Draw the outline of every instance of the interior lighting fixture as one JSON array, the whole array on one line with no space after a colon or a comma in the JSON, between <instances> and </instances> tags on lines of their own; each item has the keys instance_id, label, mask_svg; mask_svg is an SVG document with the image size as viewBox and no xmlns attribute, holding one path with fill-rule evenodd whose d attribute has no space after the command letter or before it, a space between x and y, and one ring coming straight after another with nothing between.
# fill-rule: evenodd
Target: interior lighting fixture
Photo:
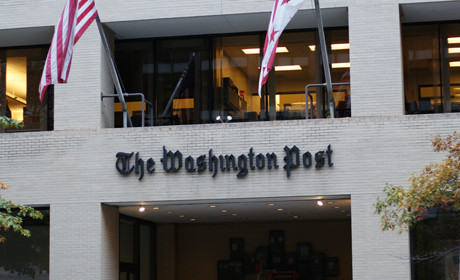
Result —
<instances>
[{"instance_id":1,"label":"interior lighting fixture","mask_svg":"<svg viewBox=\"0 0 460 280\"><path fill-rule=\"evenodd\" d=\"M321 200L319 200L316 202L318 206L322 207L324 204Z\"/></svg>"},{"instance_id":2,"label":"interior lighting fixture","mask_svg":"<svg viewBox=\"0 0 460 280\"><path fill-rule=\"evenodd\" d=\"M212 208L216 208L218 206L214 205L211 205L208 207Z\"/></svg>"},{"instance_id":3,"label":"interior lighting fixture","mask_svg":"<svg viewBox=\"0 0 460 280\"><path fill-rule=\"evenodd\" d=\"M338 206L333 207L336 209L340 209L340 207Z\"/></svg>"},{"instance_id":4,"label":"interior lighting fixture","mask_svg":"<svg viewBox=\"0 0 460 280\"><path fill-rule=\"evenodd\" d=\"M280 66L275 66L275 71L291 71L302 70L301 66L299 65L282 65Z\"/></svg>"},{"instance_id":5,"label":"interior lighting fixture","mask_svg":"<svg viewBox=\"0 0 460 280\"><path fill-rule=\"evenodd\" d=\"M179 215L179 218L184 218L186 216L183 215Z\"/></svg>"},{"instance_id":6,"label":"interior lighting fixture","mask_svg":"<svg viewBox=\"0 0 460 280\"><path fill-rule=\"evenodd\" d=\"M343 63L332 63L332 67L333 69L344 68L350 68L350 62L345 62Z\"/></svg>"},{"instance_id":7,"label":"interior lighting fixture","mask_svg":"<svg viewBox=\"0 0 460 280\"><path fill-rule=\"evenodd\" d=\"M216 121L220 121L222 123L226 123L232 120L232 116L228 115L226 118L226 121L225 122L223 121L221 116L219 115L217 116L216 117Z\"/></svg>"},{"instance_id":8,"label":"interior lighting fixture","mask_svg":"<svg viewBox=\"0 0 460 280\"><path fill-rule=\"evenodd\" d=\"M140 212L144 212L145 211L145 207L141 206L142 207L139 207L138 211Z\"/></svg>"},{"instance_id":9,"label":"interior lighting fixture","mask_svg":"<svg viewBox=\"0 0 460 280\"><path fill-rule=\"evenodd\" d=\"M157 207L154 207L153 210L159 210L161 208Z\"/></svg>"},{"instance_id":10,"label":"interior lighting fixture","mask_svg":"<svg viewBox=\"0 0 460 280\"><path fill-rule=\"evenodd\" d=\"M233 213L232 216L237 216L239 214Z\"/></svg>"},{"instance_id":11,"label":"interior lighting fixture","mask_svg":"<svg viewBox=\"0 0 460 280\"><path fill-rule=\"evenodd\" d=\"M455 47L451 48L448 48L448 53L451 54L460 53L460 47Z\"/></svg>"},{"instance_id":12,"label":"interior lighting fixture","mask_svg":"<svg viewBox=\"0 0 460 280\"><path fill-rule=\"evenodd\" d=\"M449 66L452 67L460 67L460 61L451 61L450 63L449 61Z\"/></svg>"},{"instance_id":13,"label":"interior lighting fixture","mask_svg":"<svg viewBox=\"0 0 460 280\"><path fill-rule=\"evenodd\" d=\"M273 203L270 203L266 205L270 206L275 206L275 204Z\"/></svg>"},{"instance_id":14,"label":"interior lighting fixture","mask_svg":"<svg viewBox=\"0 0 460 280\"><path fill-rule=\"evenodd\" d=\"M331 44L331 50L346 50L350 49L350 44L348 43L337 43L335 44ZM309 48L313 53L316 49L316 45L308 45Z\"/></svg>"},{"instance_id":15,"label":"interior lighting fixture","mask_svg":"<svg viewBox=\"0 0 460 280\"><path fill-rule=\"evenodd\" d=\"M227 213L229 211L225 210L221 210L222 213Z\"/></svg>"},{"instance_id":16,"label":"interior lighting fixture","mask_svg":"<svg viewBox=\"0 0 460 280\"><path fill-rule=\"evenodd\" d=\"M191 219L189 220L193 222L197 220L193 218L191 218Z\"/></svg>"},{"instance_id":17,"label":"interior lighting fixture","mask_svg":"<svg viewBox=\"0 0 460 280\"><path fill-rule=\"evenodd\" d=\"M242 49L242 50L246 55L253 54L259 54L260 52L260 48L248 48L246 49ZM287 48L285 47L277 47L276 49L276 53L287 53L289 52Z\"/></svg>"},{"instance_id":18,"label":"interior lighting fixture","mask_svg":"<svg viewBox=\"0 0 460 280\"><path fill-rule=\"evenodd\" d=\"M279 208L275 210L279 211L284 211L284 209L282 208Z\"/></svg>"},{"instance_id":19,"label":"interior lighting fixture","mask_svg":"<svg viewBox=\"0 0 460 280\"><path fill-rule=\"evenodd\" d=\"M329 204L333 204L335 202L331 201L326 202Z\"/></svg>"},{"instance_id":20,"label":"interior lighting fixture","mask_svg":"<svg viewBox=\"0 0 460 280\"><path fill-rule=\"evenodd\" d=\"M451 37L446 40L448 40L448 44L456 44L460 43L460 37Z\"/></svg>"},{"instance_id":21,"label":"interior lighting fixture","mask_svg":"<svg viewBox=\"0 0 460 280\"><path fill-rule=\"evenodd\" d=\"M294 219L298 219L300 217L298 216L293 216Z\"/></svg>"}]
</instances>

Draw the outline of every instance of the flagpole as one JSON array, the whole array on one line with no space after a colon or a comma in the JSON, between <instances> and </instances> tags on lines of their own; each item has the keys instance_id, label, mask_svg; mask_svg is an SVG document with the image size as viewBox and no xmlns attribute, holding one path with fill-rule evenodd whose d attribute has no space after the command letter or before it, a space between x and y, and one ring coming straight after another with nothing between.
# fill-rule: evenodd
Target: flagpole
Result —
<instances>
[{"instance_id":1,"label":"flagpole","mask_svg":"<svg viewBox=\"0 0 460 280\"><path fill-rule=\"evenodd\" d=\"M123 114L123 126L125 129L128 125L133 128L133 126L131 119L129 116L129 112L124 98L123 92L119 78L117 72L115 65L107 40L102 24L100 20L99 15L97 15L96 20L98 28L102 41L105 51L110 71L117 93L122 108Z\"/></svg>"},{"instance_id":2,"label":"flagpole","mask_svg":"<svg viewBox=\"0 0 460 280\"><path fill-rule=\"evenodd\" d=\"M321 50L323 65L324 72L326 81L326 85L328 98L329 109L331 118L334 118L335 112L335 103L333 93L331 75L329 66L329 62L326 43L325 39L324 30L321 12L319 2L319 0L314 0L315 4L315 9L316 19L318 30Z\"/></svg>"}]
</instances>

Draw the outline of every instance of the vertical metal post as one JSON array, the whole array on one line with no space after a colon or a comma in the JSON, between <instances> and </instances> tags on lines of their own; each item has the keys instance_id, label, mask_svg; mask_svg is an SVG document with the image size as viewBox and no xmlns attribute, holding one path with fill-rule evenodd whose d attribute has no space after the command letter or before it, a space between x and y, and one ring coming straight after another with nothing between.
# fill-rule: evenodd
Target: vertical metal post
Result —
<instances>
[{"instance_id":1,"label":"vertical metal post","mask_svg":"<svg viewBox=\"0 0 460 280\"><path fill-rule=\"evenodd\" d=\"M326 43L322 18L319 2L319 0L314 0L315 4L316 23L317 23L319 37L324 71L326 81L326 85L328 98L329 109L331 118L334 118L335 112L335 103L333 95L331 76L329 65L329 61L328 56Z\"/></svg>"},{"instance_id":2,"label":"vertical metal post","mask_svg":"<svg viewBox=\"0 0 460 280\"><path fill-rule=\"evenodd\" d=\"M131 119L129 116L129 112L124 99L123 93L119 79L117 73L113 59L102 24L100 20L99 15L97 15L96 18L97 25L106 54L107 59L109 68L117 93L122 108L123 114L123 125L125 128L129 125L131 128L133 125Z\"/></svg>"}]
</instances>

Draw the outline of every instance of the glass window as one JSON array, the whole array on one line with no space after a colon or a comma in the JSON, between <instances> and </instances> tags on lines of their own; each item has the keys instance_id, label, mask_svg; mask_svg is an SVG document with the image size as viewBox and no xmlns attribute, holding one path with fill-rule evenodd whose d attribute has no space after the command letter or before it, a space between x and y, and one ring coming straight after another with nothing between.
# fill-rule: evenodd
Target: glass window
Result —
<instances>
[{"instance_id":1,"label":"glass window","mask_svg":"<svg viewBox=\"0 0 460 280\"><path fill-rule=\"evenodd\" d=\"M49 279L49 209L39 209L45 217L41 220L33 220L29 218L24 218L23 227L30 230L31 234L30 238L24 237L11 231L1 232L6 238L6 242L0 245L0 279L45 280Z\"/></svg>"},{"instance_id":2,"label":"glass window","mask_svg":"<svg viewBox=\"0 0 460 280\"><path fill-rule=\"evenodd\" d=\"M456 213L445 209L434 209L429 212L422 222L418 223L411 233L412 245L412 255L413 275L412 279L417 280L446 279L459 279L459 273L460 269L459 264L460 242L460 213Z\"/></svg>"},{"instance_id":3,"label":"glass window","mask_svg":"<svg viewBox=\"0 0 460 280\"><path fill-rule=\"evenodd\" d=\"M460 38L459 24L428 24L426 25L413 25L402 27L403 47L404 71L406 114L454 112L460 112Z\"/></svg>"},{"instance_id":4,"label":"glass window","mask_svg":"<svg viewBox=\"0 0 460 280\"><path fill-rule=\"evenodd\" d=\"M4 49L0 49L0 115L10 117L18 121L24 122L24 129L20 130L31 131L53 130L52 86L45 94L44 101L40 102L38 91L39 84L42 72L48 49L48 47L38 47L36 48ZM14 129L10 129L7 131L14 131Z\"/></svg>"},{"instance_id":5,"label":"glass window","mask_svg":"<svg viewBox=\"0 0 460 280\"><path fill-rule=\"evenodd\" d=\"M322 84L324 80L320 51L317 47L317 34L314 30L303 32L286 32L281 36L277 52L274 70L270 73L267 84L262 88L262 99L258 95L258 83L260 71L261 52L264 42L264 33L244 35L199 37L116 42L116 58L127 92L142 92L153 105L153 125L164 125L214 123L219 116L224 122L227 116L232 116L232 122L245 121L298 119L306 118L305 88L307 84ZM349 83L349 54L348 33L346 29L326 31L332 66L331 74L333 83ZM310 87L309 96L309 118L323 118L329 116L324 87ZM334 90L334 97L336 101L336 116L343 117L350 116L350 89L348 85L335 85ZM128 106L134 124L139 123L137 118L141 115L141 101L128 99ZM116 123L121 126L121 107L116 103L115 110ZM146 111L145 117L150 113Z\"/></svg>"}]
</instances>

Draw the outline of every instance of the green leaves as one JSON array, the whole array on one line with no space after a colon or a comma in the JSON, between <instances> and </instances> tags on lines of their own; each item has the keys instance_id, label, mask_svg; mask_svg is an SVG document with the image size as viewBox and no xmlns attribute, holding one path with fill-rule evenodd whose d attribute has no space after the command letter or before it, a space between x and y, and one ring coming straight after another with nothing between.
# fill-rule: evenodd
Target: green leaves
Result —
<instances>
[{"instance_id":1,"label":"green leaves","mask_svg":"<svg viewBox=\"0 0 460 280\"><path fill-rule=\"evenodd\" d=\"M1 126L6 129L7 128L21 128L21 130L24 126L23 122L19 122L13 119L9 118L5 116L0 116L0 126Z\"/></svg>"},{"instance_id":2,"label":"green leaves","mask_svg":"<svg viewBox=\"0 0 460 280\"><path fill-rule=\"evenodd\" d=\"M22 227L23 222L23 218L43 219L43 214L38 211L33 209L32 207L26 206L9 201L0 196L0 231L5 231L12 230L26 237L31 237L30 231ZM0 235L0 243L4 242L6 241L5 237Z\"/></svg>"},{"instance_id":3,"label":"green leaves","mask_svg":"<svg viewBox=\"0 0 460 280\"><path fill-rule=\"evenodd\" d=\"M383 188L384 197L378 199L374 205L375 213L381 215L381 227L383 231L390 230L397 230L401 232L412 228L415 224L423 219L429 209L438 208L445 209L460 210L460 184L459 180L460 170L460 134L455 133L443 139L438 134L434 137L432 142L435 152L447 152L447 158L440 163L436 163L425 166L420 174L414 174L409 178L410 186L406 187L388 184Z\"/></svg>"}]
</instances>

